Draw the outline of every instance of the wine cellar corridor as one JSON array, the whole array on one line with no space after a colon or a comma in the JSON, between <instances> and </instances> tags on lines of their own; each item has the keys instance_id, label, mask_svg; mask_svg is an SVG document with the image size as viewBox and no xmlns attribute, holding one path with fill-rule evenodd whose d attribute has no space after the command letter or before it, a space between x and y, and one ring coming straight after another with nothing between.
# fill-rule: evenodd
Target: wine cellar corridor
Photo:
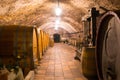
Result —
<instances>
[{"instance_id":1,"label":"wine cellar corridor","mask_svg":"<svg viewBox=\"0 0 120 80\"><path fill-rule=\"evenodd\" d=\"M120 0L0 0L0 80L120 80L120 40Z\"/></svg>"},{"instance_id":2,"label":"wine cellar corridor","mask_svg":"<svg viewBox=\"0 0 120 80\"><path fill-rule=\"evenodd\" d=\"M81 68L81 62L78 62L80 61L74 59L75 55L76 55L75 50L77 50L73 47L69 45L61 43L56 43L54 46L54 47L48 49L45 53L45 54L40 62L40 63L36 71L35 77L34 80L88 80L82 75Z\"/></svg>"}]
</instances>

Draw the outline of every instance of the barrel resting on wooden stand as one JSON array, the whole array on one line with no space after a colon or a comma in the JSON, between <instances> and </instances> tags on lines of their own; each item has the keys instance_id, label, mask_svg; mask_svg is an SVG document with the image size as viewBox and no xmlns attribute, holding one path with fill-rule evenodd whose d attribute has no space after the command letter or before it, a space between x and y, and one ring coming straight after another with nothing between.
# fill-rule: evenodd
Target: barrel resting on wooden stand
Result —
<instances>
[{"instance_id":1,"label":"barrel resting on wooden stand","mask_svg":"<svg viewBox=\"0 0 120 80\"><path fill-rule=\"evenodd\" d=\"M82 72L85 77L89 79L93 79L97 80L97 73L95 59L95 47L83 47L82 50L82 57L81 55L82 59Z\"/></svg>"}]
</instances>

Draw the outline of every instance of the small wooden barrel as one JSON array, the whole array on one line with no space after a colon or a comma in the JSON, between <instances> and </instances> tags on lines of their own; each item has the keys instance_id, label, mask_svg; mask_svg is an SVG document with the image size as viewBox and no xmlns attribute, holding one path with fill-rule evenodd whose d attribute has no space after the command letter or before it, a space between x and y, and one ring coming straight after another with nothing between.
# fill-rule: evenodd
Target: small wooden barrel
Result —
<instances>
[{"instance_id":1,"label":"small wooden barrel","mask_svg":"<svg viewBox=\"0 0 120 80\"><path fill-rule=\"evenodd\" d=\"M97 78L96 64L95 61L95 47L83 47L82 52L82 72L85 77L90 78Z\"/></svg>"},{"instance_id":2,"label":"small wooden barrel","mask_svg":"<svg viewBox=\"0 0 120 80\"><path fill-rule=\"evenodd\" d=\"M30 26L26 26L10 25L4 25L2 26L1 24L0 29L0 64L10 65L19 64L22 68L25 71L23 71L25 75L32 69L34 69L35 65L39 64L38 63L38 43L37 39L38 41L37 31L35 27Z\"/></svg>"}]
</instances>

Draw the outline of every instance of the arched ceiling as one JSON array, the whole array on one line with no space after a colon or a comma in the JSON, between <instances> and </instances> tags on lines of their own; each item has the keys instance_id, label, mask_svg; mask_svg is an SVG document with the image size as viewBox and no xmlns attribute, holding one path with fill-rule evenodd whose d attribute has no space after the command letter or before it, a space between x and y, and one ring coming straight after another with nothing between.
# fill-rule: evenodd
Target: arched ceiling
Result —
<instances>
[{"instance_id":1,"label":"arched ceiling","mask_svg":"<svg viewBox=\"0 0 120 80\"><path fill-rule=\"evenodd\" d=\"M6 24L29 25L35 25L46 31L50 28L53 29L54 29L53 27L55 26L55 22L57 18L54 11L57 6L57 2L58 0L0 0L0 24ZM89 11L92 7L96 7L100 12L101 13L105 12L104 11L104 9L109 10L120 10L120 1L118 0L59 0L59 5L61 7L62 11L62 15L60 17L60 21L61 21L59 25L62 29L68 32L77 32L81 30L82 26L82 18L85 17L89 16ZM52 33L55 30L51 30Z\"/></svg>"}]
</instances>

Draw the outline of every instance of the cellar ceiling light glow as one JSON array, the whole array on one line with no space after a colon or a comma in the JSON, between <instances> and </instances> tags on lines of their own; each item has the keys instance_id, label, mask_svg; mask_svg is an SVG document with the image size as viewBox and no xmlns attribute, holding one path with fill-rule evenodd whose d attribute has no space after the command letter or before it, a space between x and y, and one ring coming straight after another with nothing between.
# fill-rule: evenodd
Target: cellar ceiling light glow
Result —
<instances>
[{"instance_id":1,"label":"cellar ceiling light glow","mask_svg":"<svg viewBox=\"0 0 120 80\"><path fill-rule=\"evenodd\" d=\"M55 30L58 30L58 27L55 27Z\"/></svg>"},{"instance_id":2,"label":"cellar ceiling light glow","mask_svg":"<svg viewBox=\"0 0 120 80\"><path fill-rule=\"evenodd\" d=\"M55 24L60 24L60 19L57 19L55 22Z\"/></svg>"},{"instance_id":3,"label":"cellar ceiling light glow","mask_svg":"<svg viewBox=\"0 0 120 80\"><path fill-rule=\"evenodd\" d=\"M56 16L60 16L62 12L61 8L59 6L59 0L57 0L57 6L55 10L55 12Z\"/></svg>"},{"instance_id":4,"label":"cellar ceiling light glow","mask_svg":"<svg viewBox=\"0 0 120 80\"><path fill-rule=\"evenodd\" d=\"M55 12L56 16L60 16L62 12L61 8L59 7L58 6L55 10Z\"/></svg>"},{"instance_id":5,"label":"cellar ceiling light glow","mask_svg":"<svg viewBox=\"0 0 120 80\"><path fill-rule=\"evenodd\" d=\"M55 28L55 30L58 30L58 25L56 23Z\"/></svg>"}]
</instances>

